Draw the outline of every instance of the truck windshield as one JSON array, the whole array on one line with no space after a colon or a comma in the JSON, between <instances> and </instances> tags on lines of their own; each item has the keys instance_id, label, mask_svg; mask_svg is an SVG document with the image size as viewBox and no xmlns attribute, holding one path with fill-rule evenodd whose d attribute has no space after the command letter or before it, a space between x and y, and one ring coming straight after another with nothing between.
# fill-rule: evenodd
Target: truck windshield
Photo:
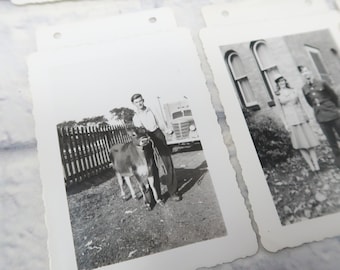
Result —
<instances>
[{"instance_id":1,"label":"truck windshield","mask_svg":"<svg viewBox=\"0 0 340 270\"><path fill-rule=\"evenodd\" d=\"M192 116L192 114L191 110L184 110L184 116Z\"/></svg>"},{"instance_id":2,"label":"truck windshield","mask_svg":"<svg viewBox=\"0 0 340 270\"><path fill-rule=\"evenodd\" d=\"M182 111L179 111L172 113L172 118L175 119L179 118L183 116L183 112Z\"/></svg>"}]
</instances>

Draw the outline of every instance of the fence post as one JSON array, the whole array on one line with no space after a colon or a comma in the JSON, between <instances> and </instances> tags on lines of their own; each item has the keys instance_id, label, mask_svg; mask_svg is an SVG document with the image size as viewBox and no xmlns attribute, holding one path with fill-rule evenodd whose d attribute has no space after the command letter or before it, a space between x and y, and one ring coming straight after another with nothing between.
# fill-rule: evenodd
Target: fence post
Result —
<instances>
[{"instance_id":1,"label":"fence post","mask_svg":"<svg viewBox=\"0 0 340 270\"><path fill-rule=\"evenodd\" d=\"M113 144L123 144L132 140L126 133L125 125L112 125L110 126L90 127L86 126L70 127L57 127L57 132L59 141L60 153L64 175L65 184L68 185L82 181L85 179L98 174L109 167L111 160L109 150Z\"/></svg>"}]
</instances>

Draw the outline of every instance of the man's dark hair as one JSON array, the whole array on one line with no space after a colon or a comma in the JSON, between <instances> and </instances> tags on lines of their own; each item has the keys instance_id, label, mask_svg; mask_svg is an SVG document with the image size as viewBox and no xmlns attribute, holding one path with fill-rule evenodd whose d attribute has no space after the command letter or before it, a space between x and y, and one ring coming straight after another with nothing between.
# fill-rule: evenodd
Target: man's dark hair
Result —
<instances>
[{"instance_id":1,"label":"man's dark hair","mask_svg":"<svg viewBox=\"0 0 340 270\"><path fill-rule=\"evenodd\" d=\"M131 98L131 102L135 102L133 101L139 98L142 98L142 95L138 93L134 94Z\"/></svg>"}]
</instances>

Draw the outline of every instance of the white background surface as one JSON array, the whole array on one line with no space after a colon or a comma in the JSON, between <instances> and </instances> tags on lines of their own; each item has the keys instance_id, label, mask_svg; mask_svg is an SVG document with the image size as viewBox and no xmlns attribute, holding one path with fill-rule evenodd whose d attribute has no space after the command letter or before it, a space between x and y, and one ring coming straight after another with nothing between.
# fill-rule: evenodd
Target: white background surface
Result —
<instances>
[{"instance_id":1,"label":"white background surface","mask_svg":"<svg viewBox=\"0 0 340 270\"><path fill-rule=\"evenodd\" d=\"M223 109L219 101L218 96L209 67L205 58L198 35L198 31L205 26L200 10L202 6L218 3L227 3L232 1L215 0L169 1L136 0L116 1L112 0L90 1L68 1L42 5L16 6L6 1L0 1L0 124L0 239L0 269L25 269L44 270L48 269L48 256L46 248L46 229L44 223L44 214L41 191L41 181L39 175L36 149L34 141L34 123L31 110L32 108L30 94L28 87L26 60L27 55L35 51L35 31L38 26L72 22L105 17L160 7L169 7L173 9L178 26L189 28L194 39L206 78L212 101L223 132L225 142L229 150L231 161L236 170L240 186L246 199L247 192L240 174L241 170L236 157L236 150L223 116ZM215 267L217 269L338 269L340 264L340 238L337 237L291 249L286 249L274 254L266 252L262 247L255 256ZM255 231L257 225L253 223Z\"/></svg>"}]
</instances>

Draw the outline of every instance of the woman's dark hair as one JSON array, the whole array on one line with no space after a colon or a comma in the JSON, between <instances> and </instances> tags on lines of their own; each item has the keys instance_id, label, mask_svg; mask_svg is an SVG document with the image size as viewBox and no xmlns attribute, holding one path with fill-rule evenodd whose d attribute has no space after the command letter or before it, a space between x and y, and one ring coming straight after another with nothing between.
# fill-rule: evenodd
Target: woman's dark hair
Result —
<instances>
[{"instance_id":1,"label":"woman's dark hair","mask_svg":"<svg viewBox=\"0 0 340 270\"><path fill-rule=\"evenodd\" d=\"M278 93L280 89L279 84L278 83L280 79L284 79L286 87L287 88L292 89L285 78L283 76L281 77L276 80L275 81L277 90L276 93Z\"/></svg>"},{"instance_id":2,"label":"woman's dark hair","mask_svg":"<svg viewBox=\"0 0 340 270\"><path fill-rule=\"evenodd\" d=\"M298 65L300 66L297 66L298 71L301 73L303 69L304 68L306 67L302 65Z\"/></svg>"}]
</instances>

